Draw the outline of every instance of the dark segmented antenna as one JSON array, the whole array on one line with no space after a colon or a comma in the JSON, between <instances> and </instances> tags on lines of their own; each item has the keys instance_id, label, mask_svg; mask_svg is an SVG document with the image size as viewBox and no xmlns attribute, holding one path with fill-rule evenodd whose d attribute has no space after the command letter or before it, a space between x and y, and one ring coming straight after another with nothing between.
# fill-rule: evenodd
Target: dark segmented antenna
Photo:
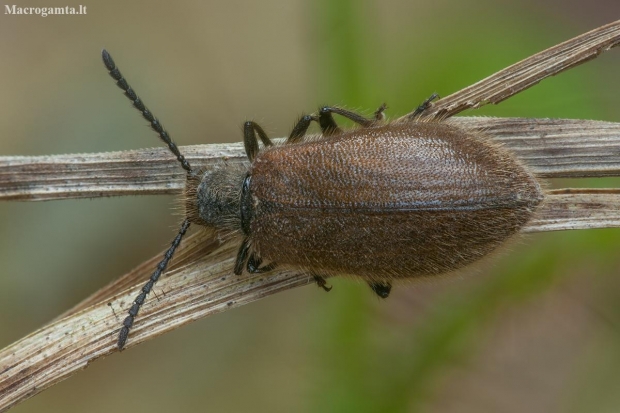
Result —
<instances>
[{"instance_id":1,"label":"dark segmented antenna","mask_svg":"<svg viewBox=\"0 0 620 413\"><path fill-rule=\"evenodd\" d=\"M149 122L152 129L158 133L160 137L181 164L188 173L192 173L191 166L185 158L180 152L176 144L172 141L170 137L159 121L148 109L130 86L122 75L109 53L104 48L102 51L102 57L104 64L109 72L110 76L115 80L117 85L123 90L125 95L132 103L135 108L139 110L144 118Z\"/></svg>"},{"instance_id":2,"label":"dark segmented antenna","mask_svg":"<svg viewBox=\"0 0 620 413\"><path fill-rule=\"evenodd\" d=\"M144 118L149 122L152 129L158 133L160 137L181 164L181 165L190 175L193 171L189 163L180 152L176 144L174 143L157 118L148 110L132 88L128 84L118 69L109 53L104 49L102 53L103 62L108 70L111 77L115 80L117 85L122 89L135 108L139 110ZM189 219L185 219L182 224L180 230L154 271L147 283L142 287L141 291L135 299L126 317L123 322L123 326L119 333L117 345L120 351L124 347L128 338L129 332L140 309L155 284L165 270L174 253L190 225Z\"/></svg>"},{"instance_id":3,"label":"dark segmented antenna","mask_svg":"<svg viewBox=\"0 0 620 413\"><path fill-rule=\"evenodd\" d=\"M123 326L119 333L117 345L120 351L124 347L128 337L129 331L133 324L134 320L138 313L147 296L161 275L165 270L176 249L179 245L190 224L189 220L185 219L177 235L173 241L170 247L166 252L163 259L159 263L147 283L142 287L141 291L134 301L128 315L123 322Z\"/></svg>"}]
</instances>

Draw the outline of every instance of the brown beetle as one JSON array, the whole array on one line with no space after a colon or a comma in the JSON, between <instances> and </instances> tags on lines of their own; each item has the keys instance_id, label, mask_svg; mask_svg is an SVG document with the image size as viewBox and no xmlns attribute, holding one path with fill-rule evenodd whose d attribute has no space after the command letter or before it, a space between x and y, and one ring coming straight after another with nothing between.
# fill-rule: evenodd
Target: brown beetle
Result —
<instances>
[{"instance_id":1,"label":"brown beetle","mask_svg":"<svg viewBox=\"0 0 620 413\"><path fill-rule=\"evenodd\" d=\"M384 123L382 105L371 119L338 107L322 107L316 115L306 115L301 118L284 144L275 146L258 124L249 121L244 124L244 143L250 166L224 165L202 172L194 171L157 120L128 85L108 53L103 50L103 60L112 77L177 158L188 174L186 188L186 219L168 251L133 303L119 333L118 346L121 350L141 306L164 270L191 223L214 228L225 237L237 234L243 236L234 268L234 274L266 272L278 265L288 265L305 270L327 291L325 276L348 275L363 277L379 297L388 297L393 279L429 276L459 269L487 255L524 226L542 200L541 188L535 178L513 155L484 137L440 121L411 121ZM358 124L359 128L343 132L335 123L332 114L344 116ZM319 122L322 134L318 137L303 140L312 121ZM437 95L432 95L414 113L414 117L423 113ZM259 139L265 148L259 150Z\"/></svg>"}]
</instances>

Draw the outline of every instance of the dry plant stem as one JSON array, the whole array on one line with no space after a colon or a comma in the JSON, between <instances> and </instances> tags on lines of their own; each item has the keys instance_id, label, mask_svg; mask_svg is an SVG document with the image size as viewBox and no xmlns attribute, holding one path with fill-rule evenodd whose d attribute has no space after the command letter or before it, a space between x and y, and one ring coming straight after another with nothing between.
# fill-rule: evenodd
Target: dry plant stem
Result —
<instances>
[{"instance_id":1,"label":"dry plant stem","mask_svg":"<svg viewBox=\"0 0 620 413\"><path fill-rule=\"evenodd\" d=\"M126 310L161 255L114 282L67 313L66 317L56 320L8 347L0 351L0 412L5 410L69 376L98 358L116 351L116 337ZM181 245L169 270L154 289L159 298L147 300L133 329L127 347L131 347L196 319L247 303L272 294L312 282L308 276L282 268L265 275L236 277L231 272L236 246L233 242L220 247L209 231L201 231L186 239ZM173 193L181 190L184 174L164 149L123 153L74 156L33 157L0 157L0 199L36 200L152 193ZM554 120L461 118L449 120L469 127L483 129L512 149L540 175L549 177L572 176L617 176L620 170L618 125L602 122ZM433 111L445 117L488 102L496 103L536 83L542 79L595 57L601 52L617 45L620 40L620 21L593 31L538 54L435 103ZM536 218L525 228L525 232L616 226L620 224L620 195L618 190L574 190L550 191ZM239 145L209 146L184 148L192 165L202 158L208 163L228 156L232 161L244 158Z\"/></svg>"},{"instance_id":2,"label":"dry plant stem","mask_svg":"<svg viewBox=\"0 0 620 413\"><path fill-rule=\"evenodd\" d=\"M185 181L185 173L165 148L158 148L121 152L75 155L63 155L28 157L18 156L0 157L0 200L36 201L73 198L90 198L108 196L158 194L176 194L182 191ZM448 121L469 129L482 130L489 136L513 151L540 176L550 178L620 176L620 124L600 121L556 119L460 117ZM208 167L216 162L243 162L246 158L242 144L218 144L180 147L192 165Z\"/></svg>"},{"instance_id":3,"label":"dry plant stem","mask_svg":"<svg viewBox=\"0 0 620 413\"><path fill-rule=\"evenodd\" d=\"M510 150L539 176L545 178L570 178L620 176L620 123L582 120L557 119L459 117L447 120L462 127L481 131Z\"/></svg>"},{"instance_id":4,"label":"dry plant stem","mask_svg":"<svg viewBox=\"0 0 620 413\"><path fill-rule=\"evenodd\" d=\"M0 200L46 200L76 198L90 198L124 195L164 194L179 193L184 186L186 174L179 166L178 162L167 148L157 148L120 152L24 157L26 156L10 156L0 157ZM242 144L217 144L215 145L185 146L180 148L189 162L199 168L217 160L227 159L242 160Z\"/></svg>"},{"instance_id":5,"label":"dry plant stem","mask_svg":"<svg viewBox=\"0 0 620 413\"><path fill-rule=\"evenodd\" d=\"M116 343L118 331L125 313L145 278L149 276L159 255L102 290L59 319L0 351L0 411L4 411L13 405L68 377L98 358L117 351ZM251 302L260 298L313 282L310 276L284 269L266 275L234 276L231 271L237 246L234 242L219 247L209 231L201 231L184 241L178 251L170 271L160 281L155 289L158 299L147 300L127 344L129 348L194 320ZM523 231L527 232L600 227L603 222L620 226L620 190L563 190L550 192L540 213Z\"/></svg>"},{"instance_id":6,"label":"dry plant stem","mask_svg":"<svg viewBox=\"0 0 620 413\"><path fill-rule=\"evenodd\" d=\"M620 20L605 25L538 53L500 71L474 84L435 102L430 110L425 112L424 117L437 117L444 118L452 116L470 108L478 108L486 104L496 104L536 84L542 80L595 58L600 54L620 44ZM400 119L406 119L413 116L413 112Z\"/></svg>"},{"instance_id":7,"label":"dry plant stem","mask_svg":"<svg viewBox=\"0 0 620 413\"><path fill-rule=\"evenodd\" d=\"M535 216L522 231L528 233L535 232L603 228L620 227L620 187L611 189L561 189L548 191L543 205Z\"/></svg>"},{"instance_id":8,"label":"dry plant stem","mask_svg":"<svg viewBox=\"0 0 620 413\"><path fill-rule=\"evenodd\" d=\"M212 240L206 231L190 236L178 252L180 261L191 262L191 266L179 266L176 259L175 268L159 281L155 291L159 299L148 299L141 311L139 321L133 329L127 347L131 347L151 338L196 319L242 305L279 291L310 283L312 278L282 270L269 276L247 276L239 277L232 274L233 258L237 246L231 243L217 249L207 256L198 245L210 244ZM68 317L55 321L3 350L0 354L0 411L4 411L16 403L29 397L80 370L96 359L116 351L116 336L126 311L140 287L137 286L114 297L89 307ZM142 279L150 274L152 267L141 266L134 275Z\"/></svg>"}]
</instances>

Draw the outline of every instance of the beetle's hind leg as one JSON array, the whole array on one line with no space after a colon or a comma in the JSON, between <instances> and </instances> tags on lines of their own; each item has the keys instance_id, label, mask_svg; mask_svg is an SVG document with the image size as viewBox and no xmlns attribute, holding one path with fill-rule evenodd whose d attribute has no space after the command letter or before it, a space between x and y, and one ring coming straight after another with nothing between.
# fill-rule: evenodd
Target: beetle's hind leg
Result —
<instances>
[{"instance_id":1,"label":"beetle's hind leg","mask_svg":"<svg viewBox=\"0 0 620 413\"><path fill-rule=\"evenodd\" d=\"M370 287L373 291L375 293L381 298L387 298L389 295L391 291L392 286L391 283L383 281L384 282L375 282L369 281L368 283Z\"/></svg>"},{"instance_id":2,"label":"beetle's hind leg","mask_svg":"<svg viewBox=\"0 0 620 413\"><path fill-rule=\"evenodd\" d=\"M312 274L312 276L317 285L325 291L327 292L331 291L332 287L332 286L327 285L327 283L324 277L320 276L321 275Z\"/></svg>"}]
</instances>

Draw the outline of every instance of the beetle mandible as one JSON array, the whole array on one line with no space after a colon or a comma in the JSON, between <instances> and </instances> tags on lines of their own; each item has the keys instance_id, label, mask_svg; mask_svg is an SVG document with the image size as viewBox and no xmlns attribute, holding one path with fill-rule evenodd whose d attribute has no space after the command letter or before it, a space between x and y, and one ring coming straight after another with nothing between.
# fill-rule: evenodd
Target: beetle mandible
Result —
<instances>
[{"instance_id":1,"label":"beetle mandible","mask_svg":"<svg viewBox=\"0 0 620 413\"><path fill-rule=\"evenodd\" d=\"M118 348L122 350L139 309L165 269L191 223L213 228L225 238L238 234L242 239L233 270L235 274L268 272L278 265L293 266L308 272L322 289L329 290L324 277L335 275L350 275L364 278L379 297L387 298L394 279L430 276L459 269L487 255L521 229L532 216L544 196L534 175L509 152L482 135L456 127L440 120L424 121L419 118L437 96L433 95L420 105L409 121L385 122L383 104L370 119L339 107L322 107L317 114L302 116L283 145L275 145L259 125L251 121L244 123L244 147L251 166L222 165L206 171L193 170L163 127L127 83L107 51L102 50L103 61L111 76L157 133L187 172L185 192L186 217L170 247L133 303L119 333ZM340 130L333 117L333 113L348 118L360 127L350 130ZM318 122L322 133L317 137L304 139L311 122Z\"/></svg>"}]
</instances>

